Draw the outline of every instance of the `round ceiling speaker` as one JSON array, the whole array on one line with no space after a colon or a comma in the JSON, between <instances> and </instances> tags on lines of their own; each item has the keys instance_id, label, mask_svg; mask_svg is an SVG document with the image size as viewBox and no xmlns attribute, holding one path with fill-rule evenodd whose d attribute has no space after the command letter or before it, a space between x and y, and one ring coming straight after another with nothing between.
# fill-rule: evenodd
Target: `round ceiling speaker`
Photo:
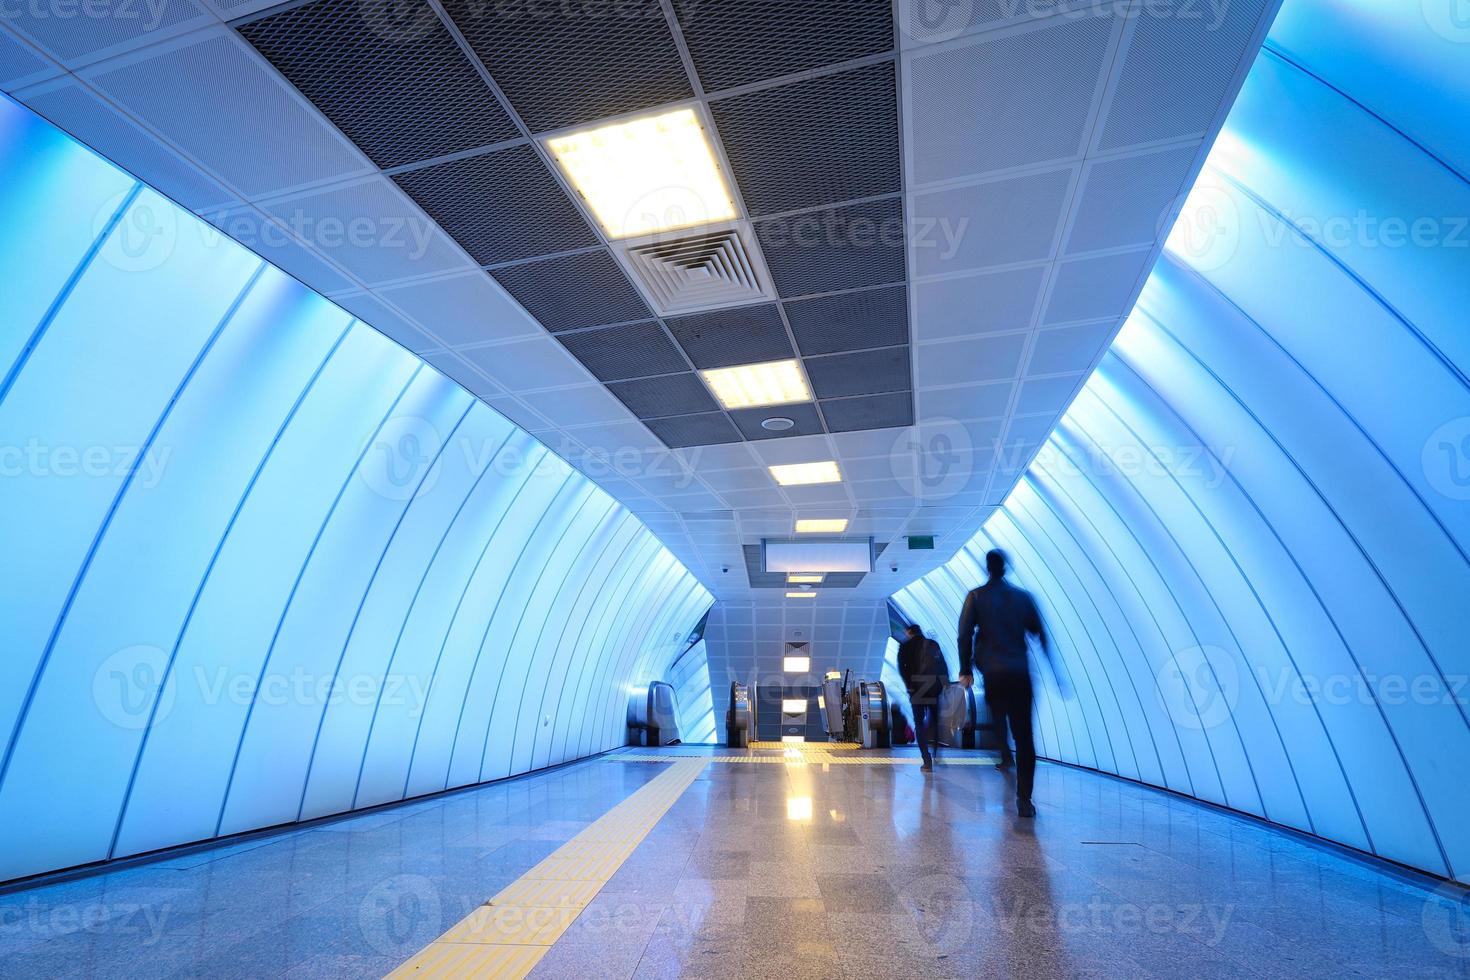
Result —
<instances>
[{"instance_id":1,"label":"round ceiling speaker","mask_svg":"<svg viewBox=\"0 0 1470 980\"><path fill-rule=\"evenodd\" d=\"M771 431L785 431L793 428L795 424L794 420L784 417L773 417L763 420L761 423L762 428Z\"/></svg>"}]
</instances>

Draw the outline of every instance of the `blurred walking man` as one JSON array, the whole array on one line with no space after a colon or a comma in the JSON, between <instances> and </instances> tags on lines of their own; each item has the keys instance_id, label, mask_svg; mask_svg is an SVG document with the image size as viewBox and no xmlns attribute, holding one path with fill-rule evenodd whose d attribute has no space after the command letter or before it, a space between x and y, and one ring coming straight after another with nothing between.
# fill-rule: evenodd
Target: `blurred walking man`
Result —
<instances>
[{"instance_id":1,"label":"blurred walking man","mask_svg":"<svg viewBox=\"0 0 1470 980\"><path fill-rule=\"evenodd\" d=\"M935 640L924 637L918 625L909 625L898 652L898 669L907 689L914 716L915 732L923 761L921 772L932 772L935 755L938 751L939 717L939 697L948 674L941 650Z\"/></svg>"},{"instance_id":2,"label":"blurred walking man","mask_svg":"<svg viewBox=\"0 0 1470 980\"><path fill-rule=\"evenodd\" d=\"M1010 754L1005 741L1005 729L1008 725L1014 738L1017 770L1017 811L1021 817L1034 817L1036 812L1031 800L1036 762L1032 723L1033 697L1027 638L1035 635L1044 653L1050 658L1048 639L1036 604L1030 593L1006 582L1007 556L998 549L986 553L988 583L967 593L961 614L958 639L961 684L973 685L973 671L977 665L983 675L985 698L1001 731L1003 766Z\"/></svg>"}]
</instances>

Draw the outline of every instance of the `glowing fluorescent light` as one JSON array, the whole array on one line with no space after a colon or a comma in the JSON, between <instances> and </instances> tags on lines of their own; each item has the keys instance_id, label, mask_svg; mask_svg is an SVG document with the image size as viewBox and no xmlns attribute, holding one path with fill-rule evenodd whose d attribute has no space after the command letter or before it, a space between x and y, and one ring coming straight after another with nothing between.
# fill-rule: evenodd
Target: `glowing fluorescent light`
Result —
<instances>
[{"instance_id":1,"label":"glowing fluorescent light","mask_svg":"<svg viewBox=\"0 0 1470 980\"><path fill-rule=\"evenodd\" d=\"M810 671L810 658L803 656L789 656L784 658L783 670L787 672L804 673Z\"/></svg>"},{"instance_id":2,"label":"glowing fluorescent light","mask_svg":"<svg viewBox=\"0 0 1470 980\"><path fill-rule=\"evenodd\" d=\"M782 709L783 713L803 713L807 711L808 703L805 698L788 698L782 700Z\"/></svg>"},{"instance_id":3,"label":"glowing fluorescent light","mask_svg":"<svg viewBox=\"0 0 1470 980\"><path fill-rule=\"evenodd\" d=\"M811 401L813 396L795 358L700 371L704 380L725 409L736 409L769 406Z\"/></svg>"},{"instance_id":4,"label":"glowing fluorescent light","mask_svg":"<svg viewBox=\"0 0 1470 980\"><path fill-rule=\"evenodd\" d=\"M824 579L824 574L804 574L790 574L787 578L787 584L814 584L821 583Z\"/></svg>"},{"instance_id":5,"label":"glowing fluorescent light","mask_svg":"<svg viewBox=\"0 0 1470 980\"><path fill-rule=\"evenodd\" d=\"M785 598L815 598L819 594L815 591L789 591L785 593Z\"/></svg>"},{"instance_id":6,"label":"glowing fluorescent light","mask_svg":"<svg viewBox=\"0 0 1470 980\"><path fill-rule=\"evenodd\" d=\"M828 461L794 464L772 465L769 469L773 477L779 485L788 486L820 484L840 482L842 478L837 462Z\"/></svg>"},{"instance_id":7,"label":"glowing fluorescent light","mask_svg":"<svg viewBox=\"0 0 1470 980\"><path fill-rule=\"evenodd\" d=\"M787 816L789 821L810 821L813 816L813 801L811 797L790 797L787 801Z\"/></svg>"},{"instance_id":8,"label":"glowing fluorescent light","mask_svg":"<svg viewBox=\"0 0 1470 980\"><path fill-rule=\"evenodd\" d=\"M809 533L840 534L845 532L849 524L848 519L798 519L795 524L795 533Z\"/></svg>"},{"instance_id":9,"label":"glowing fluorescent light","mask_svg":"<svg viewBox=\"0 0 1470 980\"><path fill-rule=\"evenodd\" d=\"M697 114L687 108L547 139L546 146L611 238L622 238L702 225L737 217L733 199Z\"/></svg>"}]
</instances>

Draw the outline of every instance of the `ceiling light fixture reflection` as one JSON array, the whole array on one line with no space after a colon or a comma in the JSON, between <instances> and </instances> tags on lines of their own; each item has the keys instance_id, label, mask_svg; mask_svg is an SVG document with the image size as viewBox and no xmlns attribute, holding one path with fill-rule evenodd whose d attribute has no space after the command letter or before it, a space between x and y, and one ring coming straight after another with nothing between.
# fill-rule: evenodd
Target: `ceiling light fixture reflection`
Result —
<instances>
[{"instance_id":1,"label":"ceiling light fixture reflection","mask_svg":"<svg viewBox=\"0 0 1470 980\"><path fill-rule=\"evenodd\" d=\"M811 821L813 816L813 801L811 797L790 797L787 801L787 817L789 821Z\"/></svg>"},{"instance_id":2,"label":"ceiling light fixture reflection","mask_svg":"<svg viewBox=\"0 0 1470 980\"><path fill-rule=\"evenodd\" d=\"M734 202L699 117L692 109L686 108L547 139L546 146L611 238L618 239L698 226L737 217Z\"/></svg>"},{"instance_id":3,"label":"ceiling light fixture reflection","mask_svg":"<svg viewBox=\"0 0 1470 980\"><path fill-rule=\"evenodd\" d=\"M798 519L795 523L795 533L804 533L840 534L845 532L849 524L849 519Z\"/></svg>"},{"instance_id":4,"label":"ceiling light fixture reflection","mask_svg":"<svg viewBox=\"0 0 1470 980\"><path fill-rule=\"evenodd\" d=\"M807 712L808 707L808 703L806 698L787 698L782 700L782 712L788 714L795 714Z\"/></svg>"},{"instance_id":5,"label":"ceiling light fixture reflection","mask_svg":"<svg viewBox=\"0 0 1470 980\"><path fill-rule=\"evenodd\" d=\"M701 376L725 409L750 408L812 401L812 394L795 358L700 371Z\"/></svg>"},{"instance_id":6,"label":"ceiling light fixture reflection","mask_svg":"<svg viewBox=\"0 0 1470 980\"><path fill-rule=\"evenodd\" d=\"M787 486L808 485L841 482L841 474L836 461L828 461L794 464L773 465L768 468L778 485Z\"/></svg>"}]
</instances>

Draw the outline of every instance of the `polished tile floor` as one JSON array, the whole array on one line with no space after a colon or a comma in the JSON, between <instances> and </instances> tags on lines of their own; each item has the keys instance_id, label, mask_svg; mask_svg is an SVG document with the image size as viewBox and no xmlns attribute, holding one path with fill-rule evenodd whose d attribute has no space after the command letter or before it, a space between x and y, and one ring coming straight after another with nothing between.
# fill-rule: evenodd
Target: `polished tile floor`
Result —
<instances>
[{"instance_id":1,"label":"polished tile floor","mask_svg":"<svg viewBox=\"0 0 1470 980\"><path fill-rule=\"evenodd\" d=\"M1470 905L1453 889L1431 889L1259 825L1107 777L1044 764L1038 775L1036 821L1015 818L1006 776L985 766L942 766L928 777L912 764L838 764L773 753L774 765L711 761L534 968L542 977L897 977L1470 976ZM637 750L540 775L84 879L0 895L0 977L379 977L395 968L667 767L630 758Z\"/></svg>"}]
</instances>

